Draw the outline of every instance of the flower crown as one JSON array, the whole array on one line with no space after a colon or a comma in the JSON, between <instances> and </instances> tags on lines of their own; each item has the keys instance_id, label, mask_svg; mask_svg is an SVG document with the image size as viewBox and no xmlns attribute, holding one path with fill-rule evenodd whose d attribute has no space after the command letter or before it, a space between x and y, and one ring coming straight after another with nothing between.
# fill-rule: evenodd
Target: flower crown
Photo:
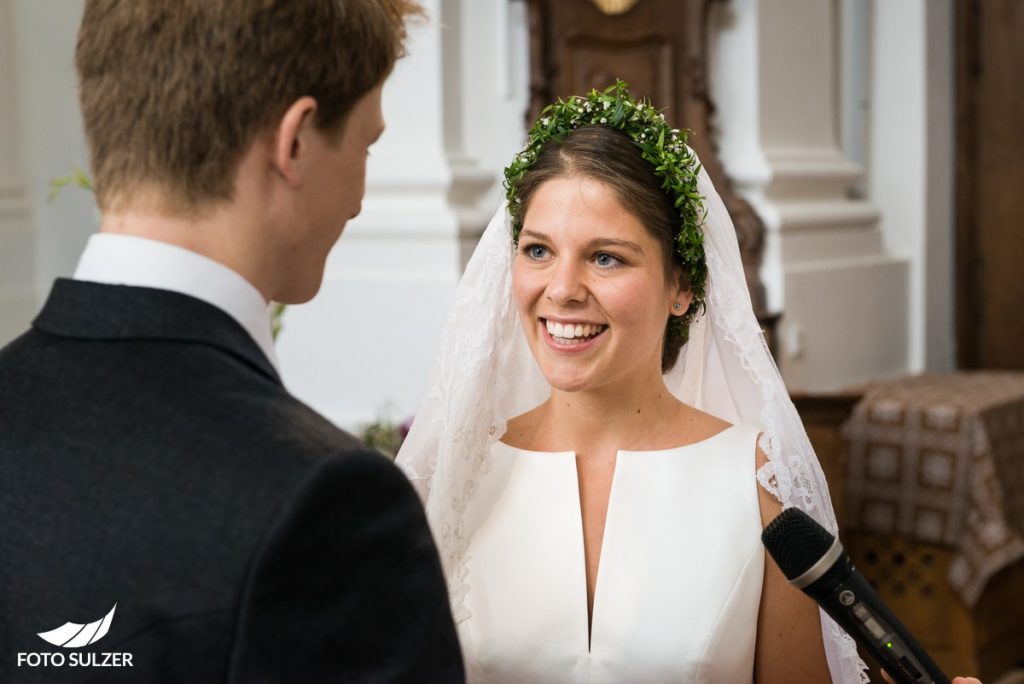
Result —
<instances>
[{"instance_id":1,"label":"flower crown","mask_svg":"<svg viewBox=\"0 0 1024 684\"><path fill-rule=\"evenodd\" d=\"M673 202L679 217L679 225L675 240L675 251L689 280L693 298L685 315L670 319L669 330L686 340L690 321L704 305L707 274L703 237L700 227L704 219L703 197L698 193L698 177L701 167L693 151L686 145L687 131L670 128L663 115L645 100L636 101L629 93L625 82L618 80L602 92L593 89L586 97L574 96L546 107L529 132L526 145L505 170L505 188L514 241L518 241L523 221L523 208L517 193L518 183L529 170L549 142L560 143L572 130L591 125L602 125L625 132L640 150L642 158L652 165L655 175L662 180L662 189Z\"/></svg>"}]
</instances>

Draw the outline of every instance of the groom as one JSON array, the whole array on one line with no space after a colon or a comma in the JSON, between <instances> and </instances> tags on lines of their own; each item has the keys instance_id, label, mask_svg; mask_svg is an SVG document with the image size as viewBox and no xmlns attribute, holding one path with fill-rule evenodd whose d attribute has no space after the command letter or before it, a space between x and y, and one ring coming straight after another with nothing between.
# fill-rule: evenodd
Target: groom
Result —
<instances>
[{"instance_id":1,"label":"groom","mask_svg":"<svg viewBox=\"0 0 1024 684\"><path fill-rule=\"evenodd\" d=\"M381 87L403 49L405 17L421 10L412 0L87 0L76 51L81 103L102 224L81 257L74 279L58 279L32 329L0 352L0 681L337 682L461 682L463 673L441 569L418 499L398 469L289 395L280 382L267 316L267 302L305 303L320 287L325 260L345 225L361 208L367 150L382 132Z\"/></svg>"}]
</instances>

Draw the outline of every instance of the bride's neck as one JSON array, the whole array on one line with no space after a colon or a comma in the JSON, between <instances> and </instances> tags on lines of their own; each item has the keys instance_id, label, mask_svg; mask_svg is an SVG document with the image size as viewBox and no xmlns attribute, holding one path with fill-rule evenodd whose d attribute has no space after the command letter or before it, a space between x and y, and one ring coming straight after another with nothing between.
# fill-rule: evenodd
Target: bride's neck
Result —
<instances>
[{"instance_id":1,"label":"bride's neck","mask_svg":"<svg viewBox=\"0 0 1024 684\"><path fill-rule=\"evenodd\" d=\"M597 451L607 449L632 449L645 450L651 448L651 443L681 410L681 404L669 391L660 376L656 383L637 384L631 387L613 387L581 392L564 392L554 389L546 405L543 418L544 430L553 442L559 445L558 450L573 450L578 452Z\"/></svg>"}]
</instances>

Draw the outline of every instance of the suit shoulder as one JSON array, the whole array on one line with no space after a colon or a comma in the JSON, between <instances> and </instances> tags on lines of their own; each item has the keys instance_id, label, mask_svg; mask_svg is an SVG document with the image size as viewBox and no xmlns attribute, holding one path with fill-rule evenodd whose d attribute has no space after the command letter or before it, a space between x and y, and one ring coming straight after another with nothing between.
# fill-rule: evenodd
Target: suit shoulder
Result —
<instances>
[{"instance_id":1,"label":"suit shoulder","mask_svg":"<svg viewBox=\"0 0 1024 684\"><path fill-rule=\"evenodd\" d=\"M241 388L231 387L218 394L218 403L221 408L206 412L199 419L210 434L216 434L218 439L246 446L248 457L263 457L297 464L314 462L334 456L347 456L370 451L355 436L340 428L279 386L268 383L254 383Z\"/></svg>"},{"instance_id":2,"label":"suit shoulder","mask_svg":"<svg viewBox=\"0 0 1024 684\"><path fill-rule=\"evenodd\" d=\"M376 507L370 502L374 499L381 503L388 502L403 509L412 504L418 516L421 511L418 498L406 475L388 458L375 450L359 445L359 447L337 454L332 458L317 459L296 491L296 496L306 497L314 501L321 500L323 505L335 505L345 499L344 504L359 507L359 502L364 502L371 508Z\"/></svg>"}]
</instances>

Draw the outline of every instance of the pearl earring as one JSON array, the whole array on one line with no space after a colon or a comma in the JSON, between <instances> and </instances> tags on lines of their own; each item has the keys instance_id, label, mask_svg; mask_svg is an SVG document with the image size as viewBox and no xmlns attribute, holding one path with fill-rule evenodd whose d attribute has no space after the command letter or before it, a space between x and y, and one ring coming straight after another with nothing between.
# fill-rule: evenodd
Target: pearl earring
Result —
<instances>
[{"instance_id":1,"label":"pearl earring","mask_svg":"<svg viewBox=\"0 0 1024 684\"><path fill-rule=\"evenodd\" d=\"M682 304L678 302L676 302L675 304L674 302L673 308L678 311L682 309Z\"/></svg>"}]
</instances>

